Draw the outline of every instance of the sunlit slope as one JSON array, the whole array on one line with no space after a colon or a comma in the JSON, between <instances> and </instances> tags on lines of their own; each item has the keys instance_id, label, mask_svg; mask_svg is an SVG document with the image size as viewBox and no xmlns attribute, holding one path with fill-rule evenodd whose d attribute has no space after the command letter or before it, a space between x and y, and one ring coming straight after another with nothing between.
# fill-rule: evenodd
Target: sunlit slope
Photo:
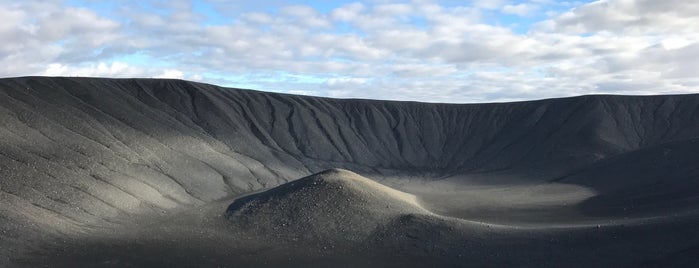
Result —
<instances>
[{"instance_id":1,"label":"sunlit slope","mask_svg":"<svg viewBox=\"0 0 699 268\"><path fill-rule=\"evenodd\" d=\"M411 214L432 214L420 206L415 196L385 186L350 171L339 169L330 169L277 187L263 192L238 199L229 206L227 213L230 222L247 230L255 230L261 234L275 234L282 237L328 240L336 239L345 240L363 240L378 227L384 225L401 216Z\"/></svg>"},{"instance_id":2,"label":"sunlit slope","mask_svg":"<svg viewBox=\"0 0 699 268\"><path fill-rule=\"evenodd\" d=\"M579 204L579 210L594 217L606 217L613 214L635 216L623 211L657 211L651 203L674 208L675 201L690 205L696 197L696 140L699 136L699 95L637 96L589 96L510 103L474 104L438 104L365 100L343 100L233 89L180 80L26 77L0 79L0 242L0 263L21 250L23 244L33 244L52 238L88 232L107 226L120 226L139 217L154 217L182 208L190 208L272 187L330 168L348 169L377 180L388 179L392 181L449 178L451 183L478 184L508 185L508 189L552 182L584 189L594 197Z\"/></svg>"},{"instance_id":3,"label":"sunlit slope","mask_svg":"<svg viewBox=\"0 0 699 268\"><path fill-rule=\"evenodd\" d=\"M318 98L222 88L204 84L175 80L28 77L0 79L0 182L3 198L22 206L33 206L78 222L96 222L123 213L165 209L204 202L275 185L328 168L345 168L378 175L395 172L428 176L508 170L535 180L554 179L608 157L668 142L699 137L699 95L634 97L618 96L592 96L513 103L456 105Z\"/></svg>"}]
</instances>

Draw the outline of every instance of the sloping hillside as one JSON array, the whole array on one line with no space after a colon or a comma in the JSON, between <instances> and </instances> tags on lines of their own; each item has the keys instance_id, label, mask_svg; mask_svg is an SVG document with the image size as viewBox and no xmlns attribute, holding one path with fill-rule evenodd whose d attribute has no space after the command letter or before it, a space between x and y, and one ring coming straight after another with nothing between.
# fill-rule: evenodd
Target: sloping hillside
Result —
<instances>
[{"instance_id":1,"label":"sloping hillside","mask_svg":"<svg viewBox=\"0 0 699 268\"><path fill-rule=\"evenodd\" d=\"M231 222L249 230L254 230L262 234L272 234L289 239L297 239L303 236L306 240L317 239L326 240L335 238L341 240L360 241L367 238L376 228L406 214L432 214L419 205L415 196L392 189L349 171L340 169L330 169L277 187L267 191L238 199L228 207L228 218Z\"/></svg>"},{"instance_id":2,"label":"sloping hillside","mask_svg":"<svg viewBox=\"0 0 699 268\"><path fill-rule=\"evenodd\" d=\"M29 247L50 239L60 239L121 226L137 219L169 214L273 187L330 168L348 169L370 178L393 183L421 181L426 185L431 181L447 178L459 185L450 197L464 196L460 190L479 191L478 185L529 187L537 184L537 193L546 193L563 184L580 188L595 196L578 204L565 204L569 208L592 217L606 217L612 215L644 215L681 202L691 205L699 193L695 186L698 162L693 149L699 136L699 95L637 96L590 96L508 103L474 104L441 104L363 100L346 100L290 95L226 88L180 80L24 77L0 79L0 264ZM454 204L475 203L479 200L462 200ZM633 204L636 212L623 214ZM662 207L653 206L658 198Z\"/></svg>"}]
</instances>

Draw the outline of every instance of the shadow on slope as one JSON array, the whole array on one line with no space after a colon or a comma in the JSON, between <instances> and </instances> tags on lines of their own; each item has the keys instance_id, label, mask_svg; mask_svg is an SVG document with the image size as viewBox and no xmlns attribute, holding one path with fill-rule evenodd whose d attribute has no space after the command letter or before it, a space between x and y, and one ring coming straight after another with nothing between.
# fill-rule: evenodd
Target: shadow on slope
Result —
<instances>
[{"instance_id":1,"label":"shadow on slope","mask_svg":"<svg viewBox=\"0 0 699 268\"><path fill-rule=\"evenodd\" d=\"M694 250L699 231L696 227L697 215L676 218L671 221L651 222L647 224L542 228L529 228L484 224L436 216L416 205L414 197L391 189L348 171L334 169L300 179L267 191L219 204L208 204L195 210L188 210L148 223L131 225L109 231L97 232L98 236L68 237L64 240L47 243L29 255L16 260L17 266L84 267L357 267L481 267L485 266L550 267L615 267L640 264L657 260L663 263L674 263L673 255L686 259Z\"/></svg>"},{"instance_id":2,"label":"shadow on slope","mask_svg":"<svg viewBox=\"0 0 699 268\"><path fill-rule=\"evenodd\" d=\"M597 194L581 203L578 207L584 213L591 216L616 217L649 216L669 216L680 213L699 210L697 203L699 199L699 139L692 139L683 141L672 142L627 153L613 157L591 166L578 173L561 178L556 182L569 183L589 187L595 190Z\"/></svg>"},{"instance_id":3,"label":"shadow on slope","mask_svg":"<svg viewBox=\"0 0 699 268\"><path fill-rule=\"evenodd\" d=\"M481 181L492 186L526 183L541 183L584 169L562 182L585 186L602 194L581 207L596 215L623 213L617 209L605 210L609 201L610 207L623 208L635 202L651 203L661 199L690 198L696 194L682 187L696 189L695 154L691 151L673 155L681 166L672 171L673 163L665 161L661 168L651 169L651 161L639 156L642 172L635 174L637 166L626 160L644 148L699 137L699 95L653 96L591 96L523 102L461 105L318 98L233 89L177 80L68 78L27 77L0 79L0 189L0 256L0 262L18 252L23 245L33 246L58 237L29 226L36 225L58 230L67 220L77 222L78 227L125 225L136 217L148 217L182 208L197 210L213 201L275 186L292 179L332 167L349 168L378 179L385 175L409 175L428 179L453 175L491 174L502 172L512 176L500 181L498 176L484 176ZM334 223L325 230L342 230L341 221L323 215L340 215L341 209L329 207L322 214L296 207L297 212ZM379 190L374 196L350 195L351 202L336 202L350 213L357 203L372 208L372 203L361 202L362 198L386 197L385 192ZM416 207L394 198L387 201L402 208L390 213L415 211ZM273 215L258 215L281 224L289 223ZM367 214L377 220L387 216L380 211ZM567 200L577 200L586 193L563 196ZM236 223L256 225L241 215ZM668 187L659 178L674 176ZM304 223L298 215L287 215L297 223ZM652 192L656 185L662 194L655 198ZM356 228L373 226L359 220ZM285 205L272 198L265 204ZM588 165L610 159L595 166L596 172ZM263 222L261 228L277 227ZM636 185L642 189L623 190ZM636 182L632 177L646 178Z\"/></svg>"}]
</instances>

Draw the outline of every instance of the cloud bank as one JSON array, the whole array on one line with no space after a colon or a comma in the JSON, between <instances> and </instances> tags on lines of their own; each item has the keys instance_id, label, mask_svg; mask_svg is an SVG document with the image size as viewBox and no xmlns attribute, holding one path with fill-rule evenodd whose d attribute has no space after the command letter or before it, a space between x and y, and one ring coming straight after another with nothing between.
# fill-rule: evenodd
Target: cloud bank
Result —
<instances>
[{"instance_id":1,"label":"cloud bank","mask_svg":"<svg viewBox=\"0 0 699 268\"><path fill-rule=\"evenodd\" d=\"M344 98L368 98L441 102L474 102L520 100L588 94L655 94L699 92L699 3L675 0L613 0L589 2L568 2L541 0L519 1L418 1L318 2L263 1L254 4L223 0L195 1L122 1L118 4L90 0L74 1L0 1L0 39L0 77L33 75L178 78L236 87Z\"/></svg>"}]
</instances>

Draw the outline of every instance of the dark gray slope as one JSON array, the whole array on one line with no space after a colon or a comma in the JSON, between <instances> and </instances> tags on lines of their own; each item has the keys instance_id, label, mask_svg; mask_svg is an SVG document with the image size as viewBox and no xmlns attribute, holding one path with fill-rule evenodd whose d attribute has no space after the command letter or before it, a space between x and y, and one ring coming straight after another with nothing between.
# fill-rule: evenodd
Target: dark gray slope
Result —
<instances>
[{"instance_id":1,"label":"dark gray slope","mask_svg":"<svg viewBox=\"0 0 699 268\"><path fill-rule=\"evenodd\" d=\"M285 239L356 241L364 240L378 227L402 215L413 214L432 214L419 205L415 196L395 190L349 171L340 169L331 169L285 184L263 192L238 199L228 207L227 214L230 222L245 229L262 234L275 234L278 239Z\"/></svg>"},{"instance_id":2,"label":"dark gray slope","mask_svg":"<svg viewBox=\"0 0 699 268\"><path fill-rule=\"evenodd\" d=\"M663 208L643 210L656 216L679 202L689 207L697 195L695 167L699 165L693 140L699 138L699 95L647 96L592 96L510 103L457 105L318 98L233 89L177 80L26 77L0 79L0 264L21 253L24 246L32 247L47 240L94 236L109 229L206 205L212 202L275 186L329 168L345 168L373 178L403 182L402 178L435 179L449 177L463 189L477 191L484 184L505 189L519 189L520 185L568 184L587 188L598 195L574 206L576 211L595 217L607 217L630 204L659 202ZM658 184L664 195L654 196L650 193ZM476 203L480 200L462 199L453 204ZM426 192L433 191L432 185L425 181ZM506 207L523 200L515 199Z\"/></svg>"},{"instance_id":3,"label":"dark gray slope","mask_svg":"<svg viewBox=\"0 0 699 268\"><path fill-rule=\"evenodd\" d=\"M581 185L597 190L597 195L580 204L582 211L587 214L601 216L624 216L678 213L686 209L697 209L696 205L699 200L699 139L692 139L683 141L666 143L615 156L593 165L577 173L558 179L559 182Z\"/></svg>"},{"instance_id":4,"label":"dark gray slope","mask_svg":"<svg viewBox=\"0 0 699 268\"><path fill-rule=\"evenodd\" d=\"M262 192L237 199L228 207L226 215L221 214L226 208L226 202L213 202L192 210L183 211L147 224L128 226L122 230L112 230L112 234L90 239L70 237L58 243L49 244L16 262L25 266L76 267L354 267L481 267L487 266L546 267L576 267L671 266L691 264L694 259L699 231L696 227L699 214L681 217L669 216L664 220L640 220L618 224L532 228L472 222L435 215L412 203L409 195L397 193L389 188L347 171L329 170Z\"/></svg>"}]
</instances>

